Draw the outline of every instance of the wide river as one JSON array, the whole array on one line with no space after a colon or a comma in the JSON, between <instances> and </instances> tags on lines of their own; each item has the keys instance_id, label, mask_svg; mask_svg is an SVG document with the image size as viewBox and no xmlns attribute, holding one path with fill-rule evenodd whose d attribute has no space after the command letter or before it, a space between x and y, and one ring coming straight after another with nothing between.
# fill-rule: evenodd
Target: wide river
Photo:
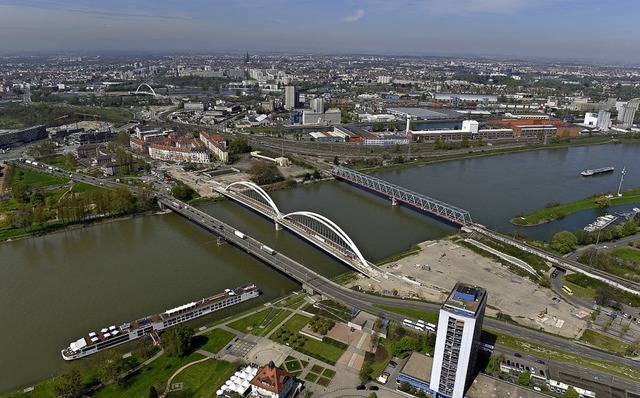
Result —
<instances>
[{"instance_id":1,"label":"wide river","mask_svg":"<svg viewBox=\"0 0 640 398\"><path fill-rule=\"evenodd\" d=\"M173 214L137 218L0 244L0 354L0 393L26 387L59 372L65 364L59 351L87 332L159 312L249 282L257 283L263 293L261 297L223 314L216 314L196 322L197 326L237 310L261 304L297 288L297 284L243 252L228 245L219 246L213 236ZM600 192L617 191L622 167L628 168L622 188L640 187L640 144L610 145L557 149L452 161L415 168L376 173L378 177L470 211L474 221L507 233L515 230L507 221L517 213L535 210L552 201L567 202ZM310 210L328 217L345 230L369 260L376 261L409 248L417 242L440 238L456 231L452 228L405 208L394 206L378 197L337 181L330 181L271 193L281 211ZM348 270L345 266L284 231L276 231L271 223L234 203L226 201L202 206L204 210L327 276L335 276ZM530 235L544 240L561 229L575 230L592 221L599 211L589 210L546 225L522 230ZM614 165L615 173L585 178L580 176L580 170Z\"/></svg>"}]
</instances>

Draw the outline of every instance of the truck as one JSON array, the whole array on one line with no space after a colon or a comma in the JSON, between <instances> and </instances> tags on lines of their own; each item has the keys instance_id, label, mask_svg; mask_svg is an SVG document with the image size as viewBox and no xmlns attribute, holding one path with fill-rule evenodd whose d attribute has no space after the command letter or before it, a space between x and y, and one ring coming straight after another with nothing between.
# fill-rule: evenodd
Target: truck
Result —
<instances>
[{"instance_id":1,"label":"truck","mask_svg":"<svg viewBox=\"0 0 640 398\"><path fill-rule=\"evenodd\" d=\"M233 232L235 233L234 234L238 237L242 239L246 239L246 234L245 234L242 232L237 230Z\"/></svg>"},{"instance_id":2,"label":"truck","mask_svg":"<svg viewBox=\"0 0 640 398\"><path fill-rule=\"evenodd\" d=\"M276 251L268 246L264 245L261 245L261 250L271 255L275 255L276 253Z\"/></svg>"}]
</instances>

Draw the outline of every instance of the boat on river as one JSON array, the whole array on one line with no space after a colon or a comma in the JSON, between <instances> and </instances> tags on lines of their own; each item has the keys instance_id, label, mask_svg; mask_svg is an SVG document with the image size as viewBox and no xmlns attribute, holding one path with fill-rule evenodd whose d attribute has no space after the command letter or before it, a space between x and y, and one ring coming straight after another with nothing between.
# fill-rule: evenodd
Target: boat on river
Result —
<instances>
[{"instance_id":1,"label":"boat on river","mask_svg":"<svg viewBox=\"0 0 640 398\"><path fill-rule=\"evenodd\" d=\"M591 176L595 175L614 171L614 167L602 167L604 168L593 169L589 169L581 172L582 177L583 176Z\"/></svg>"},{"instance_id":2,"label":"boat on river","mask_svg":"<svg viewBox=\"0 0 640 398\"><path fill-rule=\"evenodd\" d=\"M584 227L584 230L588 232L592 232L598 230L600 230L608 226L618 219L619 218L613 215L605 215L599 217L592 223Z\"/></svg>"},{"instance_id":3,"label":"boat on river","mask_svg":"<svg viewBox=\"0 0 640 398\"><path fill-rule=\"evenodd\" d=\"M69 347L60 351L64 360L75 360L127 342L132 341L147 335L151 336L155 344L160 342L158 334L166 328L209 314L259 296L259 288L253 284L247 284L233 289L227 289L223 292L216 295L170 309L158 314L156 314L117 326L114 325L102 328L99 332L92 332L76 341L70 343Z\"/></svg>"}]
</instances>

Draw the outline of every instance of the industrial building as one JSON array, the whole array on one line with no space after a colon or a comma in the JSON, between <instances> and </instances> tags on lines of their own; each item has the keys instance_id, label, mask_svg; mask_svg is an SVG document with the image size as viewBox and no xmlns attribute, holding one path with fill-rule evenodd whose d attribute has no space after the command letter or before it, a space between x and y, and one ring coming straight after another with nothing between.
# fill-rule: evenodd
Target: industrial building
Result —
<instances>
[{"instance_id":1,"label":"industrial building","mask_svg":"<svg viewBox=\"0 0 640 398\"><path fill-rule=\"evenodd\" d=\"M435 350L430 382L430 388L433 392L433 397L462 398L471 381L478 351L487 298L487 292L484 288L458 282L440 309Z\"/></svg>"},{"instance_id":2,"label":"industrial building","mask_svg":"<svg viewBox=\"0 0 640 398\"><path fill-rule=\"evenodd\" d=\"M48 136L46 129L44 125L38 125L32 127L16 130L0 130L0 148L4 149L12 146L12 145L28 143L33 141L47 138Z\"/></svg>"}]
</instances>

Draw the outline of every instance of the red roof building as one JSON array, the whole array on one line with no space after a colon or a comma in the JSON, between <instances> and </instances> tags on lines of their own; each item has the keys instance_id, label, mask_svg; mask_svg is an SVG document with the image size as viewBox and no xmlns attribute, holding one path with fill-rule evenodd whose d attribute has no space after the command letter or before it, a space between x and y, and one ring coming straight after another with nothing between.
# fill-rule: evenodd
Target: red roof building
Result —
<instances>
[{"instance_id":1,"label":"red roof building","mask_svg":"<svg viewBox=\"0 0 640 398\"><path fill-rule=\"evenodd\" d=\"M256 375L251 381L252 391L252 395L264 398L284 398L288 396L295 390L296 382L294 376L288 372L278 368L272 361L267 365L260 367Z\"/></svg>"}]
</instances>

